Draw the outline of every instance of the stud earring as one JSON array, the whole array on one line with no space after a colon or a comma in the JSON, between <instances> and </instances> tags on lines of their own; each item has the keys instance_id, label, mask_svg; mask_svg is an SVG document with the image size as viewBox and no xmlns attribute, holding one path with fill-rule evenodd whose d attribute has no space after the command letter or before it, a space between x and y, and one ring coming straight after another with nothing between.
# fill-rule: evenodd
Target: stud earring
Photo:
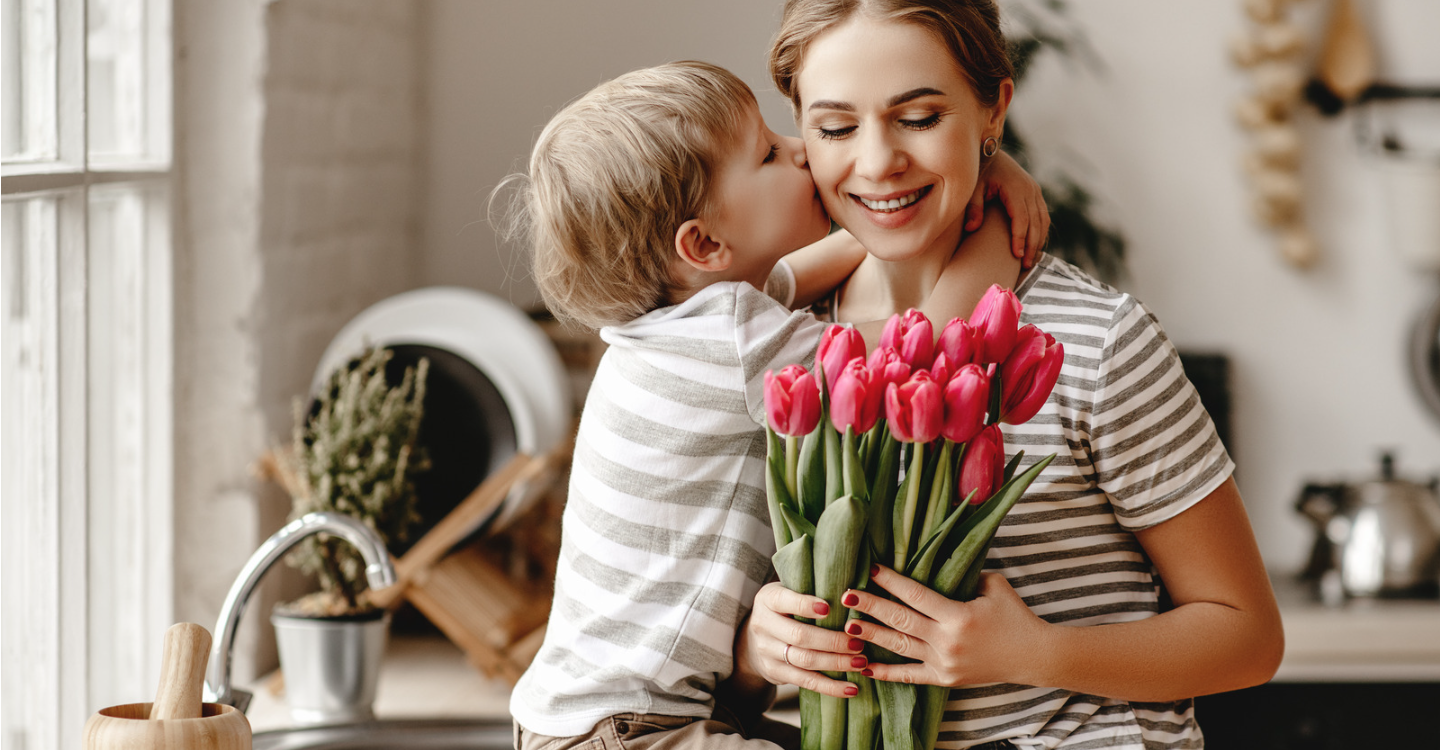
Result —
<instances>
[{"instance_id":1,"label":"stud earring","mask_svg":"<svg viewBox=\"0 0 1440 750\"><path fill-rule=\"evenodd\" d=\"M982 144L982 157L989 158L995 156L999 149L999 145L998 140L994 137L987 137Z\"/></svg>"}]
</instances>

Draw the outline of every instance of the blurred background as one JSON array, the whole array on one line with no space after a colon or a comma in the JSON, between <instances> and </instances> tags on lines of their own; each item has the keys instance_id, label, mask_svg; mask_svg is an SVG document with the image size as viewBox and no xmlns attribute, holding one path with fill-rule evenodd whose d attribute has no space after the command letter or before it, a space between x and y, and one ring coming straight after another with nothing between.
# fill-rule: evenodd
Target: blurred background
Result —
<instances>
[{"instance_id":1,"label":"blurred background","mask_svg":"<svg viewBox=\"0 0 1440 750\"><path fill-rule=\"evenodd\" d=\"M6 0L6 242L7 370L5 411L7 459L47 469L5 468L6 673L21 657L16 635L56 622L33 677L64 697L42 712L72 732L94 707L146 695L153 683L160 623L211 621L243 560L287 518L289 498L250 473L257 456L290 436L292 399L307 392L327 343L362 309L400 292L439 284L485 291L543 319L523 250L502 243L487 216L490 193L506 175L522 169L537 133L554 111L601 81L632 69L678 59L701 59L729 67L754 87L771 128L794 134L791 111L767 79L765 55L780 16L780 0L670 1L286 0L48 2ZM1440 119L1420 113L1421 146L1376 147L1360 129L1378 106L1353 104L1330 116L1297 99L1289 118L1301 143L1294 156L1312 251L1297 265L1262 219L1244 159L1255 135L1237 117L1237 104L1256 90L1257 73L1235 62L1236 37L1257 27L1248 0L1002 2L1012 34L1063 42L1034 52L1011 111L1030 168L1043 183L1082 185L1110 281L1149 304L1181 351L1213 364L1206 401L1222 408L1238 481L1268 565L1279 576L1304 568L1317 533L1294 506L1307 482L1362 482L1379 476L1381 453L1393 453L1397 473L1423 485L1440 474L1440 413L1430 408L1413 363L1417 327L1440 295L1440 265L1402 253L1385 171L1397 157L1437 165ZM86 164L76 182L22 171L39 141L21 113L66 108L66 95L45 99L16 60L35 51L21 30L72 28L79 7L88 7L91 120L112 117L86 141L62 121L45 160ZM1358 0L1354 4L1373 52L1373 82L1421 89L1440 86L1440 5L1428 0ZM21 391L25 345L67 362L63 336L26 333L43 324L88 327L95 342L83 375ZM1318 69L1334 1L1280 3L1302 40L1291 71L1309 80ZM274 668L269 632L253 612L241 630L236 667L246 680ZM123 316L95 300L79 322L65 322L76 289L104 287L115 287ZM294 593L302 584L277 578L263 596L269 603ZM77 392L105 411L87 418L64 397ZM78 277L66 276L66 252L94 258ZM63 90L78 68L63 57L51 74ZM74 250L76 233L37 226L88 226L87 250ZM128 437L117 445L89 434L113 423ZM89 673L91 682L78 698L59 688ZM36 493L53 500L52 510L20 500ZM36 265L40 246L52 248L52 266ZM88 476L87 492L60 477ZM11 693L4 711L24 713Z\"/></svg>"}]
</instances>

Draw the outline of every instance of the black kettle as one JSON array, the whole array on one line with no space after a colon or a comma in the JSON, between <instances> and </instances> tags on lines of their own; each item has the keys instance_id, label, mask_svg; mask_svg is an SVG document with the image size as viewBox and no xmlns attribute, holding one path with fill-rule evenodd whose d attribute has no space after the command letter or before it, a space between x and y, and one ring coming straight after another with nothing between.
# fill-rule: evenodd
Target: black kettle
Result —
<instances>
[{"instance_id":1,"label":"black kettle","mask_svg":"<svg viewBox=\"0 0 1440 750\"><path fill-rule=\"evenodd\" d=\"M1380 478L1356 483L1306 484L1297 502L1297 510L1316 524L1316 540L1302 577L1318 581L1332 570L1337 571L1343 593L1352 596L1435 596L1440 584L1440 477L1423 484L1396 478L1393 455L1386 453L1381 457Z\"/></svg>"}]
</instances>

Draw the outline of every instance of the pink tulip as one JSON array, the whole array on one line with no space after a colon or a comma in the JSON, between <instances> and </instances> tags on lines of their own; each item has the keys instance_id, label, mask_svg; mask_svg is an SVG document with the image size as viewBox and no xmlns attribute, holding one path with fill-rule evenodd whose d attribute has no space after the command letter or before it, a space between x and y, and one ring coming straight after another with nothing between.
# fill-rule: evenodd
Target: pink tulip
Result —
<instances>
[{"instance_id":1,"label":"pink tulip","mask_svg":"<svg viewBox=\"0 0 1440 750\"><path fill-rule=\"evenodd\" d=\"M990 287L977 305L969 320L982 344L977 362L988 363L1003 362L1015 345L1015 338L1021 312L1021 304L1013 292L996 284Z\"/></svg>"},{"instance_id":2,"label":"pink tulip","mask_svg":"<svg viewBox=\"0 0 1440 750\"><path fill-rule=\"evenodd\" d=\"M979 504L989 499L1002 483L1005 466L1004 439L997 424L993 424L985 428L968 443L962 458L957 482L958 500L962 501L974 491L970 504Z\"/></svg>"},{"instance_id":3,"label":"pink tulip","mask_svg":"<svg viewBox=\"0 0 1440 750\"><path fill-rule=\"evenodd\" d=\"M952 368L978 361L983 342L978 335L978 331L964 319L956 318L950 321L941 332L937 345L938 350L946 357Z\"/></svg>"},{"instance_id":4,"label":"pink tulip","mask_svg":"<svg viewBox=\"0 0 1440 750\"><path fill-rule=\"evenodd\" d=\"M854 434L859 435L873 427L878 419L884 397L883 383L868 368L863 360L851 360L840 373L831 392L830 417L835 428L842 433L848 427L852 428Z\"/></svg>"},{"instance_id":5,"label":"pink tulip","mask_svg":"<svg viewBox=\"0 0 1440 750\"><path fill-rule=\"evenodd\" d=\"M892 383L887 387L885 409L887 423L894 437L901 442L928 443L939 437L944 415L944 407L941 385L930 378L928 371L918 370L904 383Z\"/></svg>"},{"instance_id":6,"label":"pink tulip","mask_svg":"<svg viewBox=\"0 0 1440 750\"><path fill-rule=\"evenodd\" d=\"M809 434L818 424L821 410L818 386L813 376L804 368L798 365L788 365L778 375L767 370L764 380L764 399L770 426L780 435L797 436Z\"/></svg>"},{"instance_id":7,"label":"pink tulip","mask_svg":"<svg viewBox=\"0 0 1440 750\"><path fill-rule=\"evenodd\" d=\"M934 335L932 323L918 310L911 308L903 314L893 315L886 324L881 335L880 345L894 348L900 355L902 359L914 369L927 369L931 366L934 355Z\"/></svg>"},{"instance_id":8,"label":"pink tulip","mask_svg":"<svg viewBox=\"0 0 1440 750\"><path fill-rule=\"evenodd\" d=\"M971 440L985 425L990 399L990 378L980 366L972 363L962 366L943 388L944 416L941 434L951 442L962 443Z\"/></svg>"},{"instance_id":9,"label":"pink tulip","mask_svg":"<svg viewBox=\"0 0 1440 750\"><path fill-rule=\"evenodd\" d=\"M937 352L934 362L929 370L932 379L941 384L948 383L955 369L951 364L946 355L942 352Z\"/></svg>"},{"instance_id":10,"label":"pink tulip","mask_svg":"<svg viewBox=\"0 0 1440 750\"><path fill-rule=\"evenodd\" d=\"M1031 324L1018 329L1015 347L1000 368L1002 391L1001 421L1010 424L1022 424L1032 419L1048 399L1057 381L1064 359L1064 347L1051 336Z\"/></svg>"},{"instance_id":11,"label":"pink tulip","mask_svg":"<svg viewBox=\"0 0 1440 750\"><path fill-rule=\"evenodd\" d=\"M892 347L880 346L870 353L867 362L868 368L880 378L882 389L892 383L901 383L908 379L911 373L911 367L902 360L898 352Z\"/></svg>"},{"instance_id":12,"label":"pink tulip","mask_svg":"<svg viewBox=\"0 0 1440 750\"><path fill-rule=\"evenodd\" d=\"M866 355L866 348L863 338L859 332L850 326L832 325L825 329L817 350L816 359L822 369L827 391L833 392L834 386L843 369L854 359L859 358L863 360Z\"/></svg>"}]
</instances>

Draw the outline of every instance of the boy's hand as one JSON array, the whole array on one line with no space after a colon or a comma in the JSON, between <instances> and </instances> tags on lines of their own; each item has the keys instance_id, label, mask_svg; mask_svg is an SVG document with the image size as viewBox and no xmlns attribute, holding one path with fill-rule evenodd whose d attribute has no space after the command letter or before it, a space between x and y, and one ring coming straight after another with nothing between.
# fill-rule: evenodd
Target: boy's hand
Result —
<instances>
[{"instance_id":1,"label":"boy's hand","mask_svg":"<svg viewBox=\"0 0 1440 750\"><path fill-rule=\"evenodd\" d=\"M1004 151L1000 151L982 168L976 188L966 209L965 231L970 232L980 227L983 221L985 201L995 197L1001 200L1011 220L1011 246L1014 256L1021 259L1024 268L1030 268L1049 235L1050 218L1039 184Z\"/></svg>"}]
</instances>

